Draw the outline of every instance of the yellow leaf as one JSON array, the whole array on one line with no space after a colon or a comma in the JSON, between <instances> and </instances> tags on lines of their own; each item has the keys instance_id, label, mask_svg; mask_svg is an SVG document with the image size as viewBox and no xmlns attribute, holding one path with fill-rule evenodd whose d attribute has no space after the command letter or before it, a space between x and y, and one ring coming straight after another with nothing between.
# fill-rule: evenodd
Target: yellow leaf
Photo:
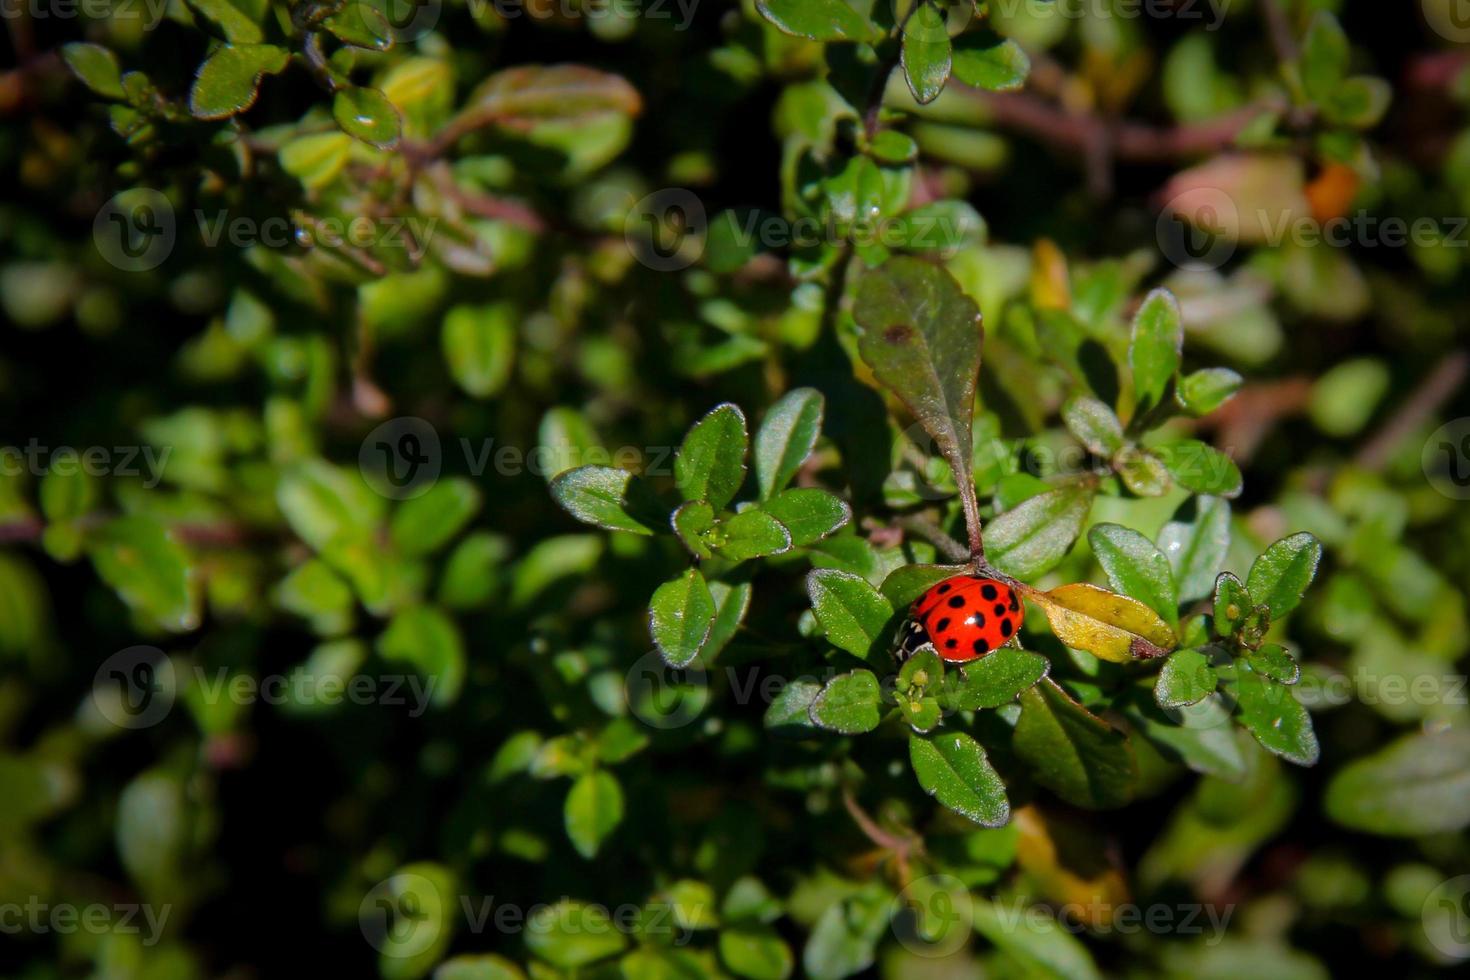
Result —
<instances>
[{"instance_id":1,"label":"yellow leaf","mask_svg":"<svg viewBox=\"0 0 1470 980\"><path fill-rule=\"evenodd\" d=\"M1032 596L1042 607L1056 636L1068 646L1089 652L1105 660L1119 662L1163 656L1175 647L1176 640L1169 626L1149 607L1133 599L1090 584L1078 583L1063 586Z\"/></svg>"}]
</instances>

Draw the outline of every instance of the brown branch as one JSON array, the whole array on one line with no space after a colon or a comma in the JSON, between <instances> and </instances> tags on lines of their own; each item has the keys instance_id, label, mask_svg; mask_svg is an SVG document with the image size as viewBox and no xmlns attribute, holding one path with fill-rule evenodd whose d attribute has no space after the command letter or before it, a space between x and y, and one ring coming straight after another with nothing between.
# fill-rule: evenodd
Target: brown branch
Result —
<instances>
[{"instance_id":1,"label":"brown branch","mask_svg":"<svg viewBox=\"0 0 1470 980\"><path fill-rule=\"evenodd\" d=\"M913 515L895 517L892 524L932 544L948 559L957 563L967 563L975 557L965 545L951 537L941 528L929 519Z\"/></svg>"},{"instance_id":2,"label":"brown branch","mask_svg":"<svg viewBox=\"0 0 1470 980\"><path fill-rule=\"evenodd\" d=\"M1420 383L1415 392L1399 409L1361 448L1356 457L1356 464L1368 470L1379 470L1386 465L1404 439L1413 435L1455 394L1465 380L1470 367L1470 355L1461 349L1448 356Z\"/></svg>"}]
</instances>

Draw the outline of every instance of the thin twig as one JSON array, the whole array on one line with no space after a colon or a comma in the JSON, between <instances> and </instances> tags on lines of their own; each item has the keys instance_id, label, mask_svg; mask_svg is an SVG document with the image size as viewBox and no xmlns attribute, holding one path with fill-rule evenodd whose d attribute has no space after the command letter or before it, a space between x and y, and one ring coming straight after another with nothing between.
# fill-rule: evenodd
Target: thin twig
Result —
<instances>
[{"instance_id":1,"label":"thin twig","mask_svg":"<svg viewBox=\"0 0 1470 980\"><path fill-rule=\"evenodd\" d=\"M974 558L969 548L949 535L931 520L915 515L904 515L893 519L892 524L923 539L933 545L948 559L956 563L968 563Z\"/></svg>"},{"instance_id":2,"label":"thin twig","mask_svg":"<svg viewBox=\"0 0 1470 980\"><path fill-rule=\"evenodd\" d=\"M1470 357L1464 350L1455 352L1443 360L1438 365L1417 388L1413 396L1407 400L1361 448L1356 457L1356 464L1368 470L1381 470L1392 457L1404 439L1413 435L1454 395L1464 381L1470 368Z\"/></svg>"}]
</instances>

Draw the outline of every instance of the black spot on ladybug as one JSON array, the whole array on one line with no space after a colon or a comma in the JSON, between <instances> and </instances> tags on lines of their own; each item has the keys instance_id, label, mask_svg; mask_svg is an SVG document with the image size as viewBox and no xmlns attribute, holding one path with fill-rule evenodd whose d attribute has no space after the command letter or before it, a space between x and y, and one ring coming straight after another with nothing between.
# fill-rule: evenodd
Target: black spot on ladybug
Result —
<instances>
[{"instance_id":1,"label":"black spot on ladybug","mask_svg":"<svg viewBox=\"0 0 1470 980\"><path fill-rule=\"evenodd\" d=\"M954 649L957 645L957 641L954 639L950 639L946 641L946 648L950 649Z\"/></svg>"},{"instance_id":2,"label":"black spot on ladybug","mask_svg":"<svg viewBox=\"0 0 1470 980\"><path fill-rule=\"evenodd\" d=\"M984 614L980 612L976 612L965 621L966 625L978 627L984 627L986 622L986 618Z\"/></svg>"},{"instance_id":3,"label":"black spot on ladybug","mask_svg":"<svg viewBox=\"0 0 1470 980\"><path fill-rule=\"evenodd\" d=\"M982 596L987 600L994 600L997 596L997 591L994 585L990 584L984 584L981 589Z\"/></svg>"},{"instance_id":4,"label":"black spot on ladybug","mask_svg":"<svg viewBox=\"0 0 1470 980\"><path fill-rule=\"evenodd\" d=\"M946 594L951 589L951 585L949 583L945 583L938 586L937 594L942 595Z\"/></svg>"},{"instance_id":5,"label":"black spot on ladybug","mask_svg":"<svg viewBox=\"0 0 1470 980\"><path fill-rule=\"evenodd\" d=\"M1013 612L1018 611L1019 607L1017 598L1013 593L1009 600L1009 609Z\"/></svg>"},{"instance_id":6,"label":"black spot on ladybug","mask_svg":"<svg viewBox=\"0 0 1470 980\"><path fill-rule=\"evenodd\" d=\"M1014 631L1014 627L1011 620L1009 618L1001 620L1001 630L1003 635L1008 639Z\"/></svg>"},{"instance_id":7,"label":"black spot on ladybug","mask_svg":"<svg viewBox=\"0 0 1470 980\"><path fill-rule=\"evenodd\" d=\"M963 596L956 595L949 599L948 604L951 608L962 608L965 604L965 600Z\"/></svg>"},{"instance_id":8,"label":"black spot on ladybug","mask_svg":"<svg viewBox=\"0 0 1470 980\"><path fill-rule=\"evenodd\" d=\"M1001 617L1006 611L1006 607L1000 603L996 603L994 607L994 614Z\"/></svg>"},{"instance_id":9,"label":"black spot on ladybug","mask_svg":"<svg viewBox=\"0 0 1470 980\"><path fill-rule=\"evenodd\" d=\"M974 652L978 655L984 655L990 651L990 645L983 639L978 639L974 641L973 646Z\"/></svg>"},{"instance_id":10,"label":"black spot on ladybug","mask_svg":"<svg viewBox=\"0 0 1470 980\"><path fill-rule=\"evenodd\" d=\"M936 626L936 632L942 632L946 630L951 622L950 618L946 617L939 620Z\"/></svg>"}]
</instances>

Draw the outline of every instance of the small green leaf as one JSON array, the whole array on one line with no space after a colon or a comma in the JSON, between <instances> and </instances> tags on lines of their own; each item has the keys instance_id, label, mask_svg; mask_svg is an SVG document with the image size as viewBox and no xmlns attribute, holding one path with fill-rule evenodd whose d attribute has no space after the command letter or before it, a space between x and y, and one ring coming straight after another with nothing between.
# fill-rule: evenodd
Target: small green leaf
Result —
<instances>
[{"instance_id":1,"label":"small green leaf","mask_svg":"<svg viewBox=\"0 0 1470 980\"><path fill-rule=\"evenodd\" d=\"M945 676L944 688L940 695L940 703L948 710L973 710L998 708L1017 699L1021 693L1036 685L1049 673L1050 661L1038 654L1015 647L1001 647L977 661Z\"/></svg>"},{"instance_id":2,"label":"small green leaf","mask_svg":"<svg viewBox=\"0 0 1470 980\"><path fill-rule=\"evenodd\" d=\"M715 516L713 508L706 501L687 501L675 510L671 518L671 523L676 534L688 549L698 558L710 558L713 554L703 535L715 524Z\"/></svg>"},{"instance_id":3,"label":"small green leaf","mask_svg":"<svg viewBox=\"0 0 1470 980\"><path fill-rule=\"evenodd\" d=\"M658 502L651 488L636 475L624 470L601 466L583 466L562 474L552 481L551 492L558 504L579 520L607 530L619 530L644 535L649 535L665 529L665 510Z\"/></svg>"},{"instance_id":4,"label":"small green leaf","mask_svg":"<svg viewBox=\"0 0 1470 980\"><path fill-rule=\"evenodd\" d=\"M693 661L707 640L715 619L716 607L705 578L697 568L690 568L683 574L659 586L651 600L649 610L650 634L667 663L675 667L683 667Z\"/></svg>"},{"instance_id":5,"label":"small green leaf","mask_svg":"<svg viewBox=\"0 0 1470 980\"><path fill-rule=\"evenodd\" d=\"M836 532L851 520L851 509L844 501L821 489L798 488L784 491L762 504L760 509L775 518L789 530L793 548L808 545Z\"/></svg>"},{"instance_id":6,"label":"small green leaf","mask_svg":"<svg viewBox=\"0 0 1470 980\"><path fill-rule=\"evenodd\" d=\"M865 579L851 573L835 569L817 569L807 575L807 589L814 614L832 644L860 658L868 658L893 615L893 608Z\"/></svg>"},{"instance_id":7,"label":"small green leaf","mask_svg":"<svg viewBox=\"0 0 1470 980\"><path fill-rule=\"evenodd\" d=\"M283 169L296 178L308 189L318 189L329 184L339 176L348 163L354 142L346 133L334 131L325 133L312 133L292 138L282 144L277 154Z\"/></svg>"},{"instance_id":8,"label":"small green leaf","mask_svg":"<svg viewBox=\"0 0 1470 980\"><path fill-rule=\"evenodd\" d=\"M1018 757L1027 762L1036 781L1074 805L1090 809L1107 809L1122 806L1131 800L1137 776L1136 764L1125 734L1084 709L1048 678L1021 695L1022 712L1014 730L1013 747Z\"/></svg>"},{"instance_id":9,"label":"small green leaf","mask_svg":"<svg viewBox=\"0 0 1470 980\"><path fill-rule=\"evenodd\" d=\"M1178 600L1184 604L1213 594L1215 580L1220 566L1224 562L1230 539L1230 505L1220 497L1196 496L1186 503L1169 523L1165 524L1158 535L1158 545L1168 559L1178 588Z\"/></svg>"},{"instance_id":10,"label":"small green leaf","mask_svg":"<svg viewBox=\"0 0 1470 980\"><path fill-rule=\"evenodd\" d=\"M1237 715L1241 723L1267 751L1299 765L1310 766L1317 762L1320 752L1310 715L1293 694L1292 689L1256 672L1247 660L1237 660L1234 665L1235 675L1233 681L1227 681L1226 689L1235 698Z\"/></svg>"},{"instance_id":11,"label":"small green leaf","mask_svg":"<svg viewBox=\"0 0 1470 980\"><path fill-rule=\"evenodd\" d=\"M1068 486L1033 496L992 519L985 528L986 556L998 570L1020 579L1032 579L1055 567L1066 555L1079 535L1091 509L1092 493L1082 487Z\"/></svg>"},{"instance_id":12,"label":"small green leaf","mask_svg":"<svg viewBox=\"0 0 1470 980\"><path fill-rule=\"evenodd\" d=\"M264 41L264 34L259 23L259 17L227 0L186 0L188 8L193 12L214 25L218 30L218 36L233 44L256 44Z\"/></svg>"},{"instance_id":13,"label":"small green leaf","mask_svg":"<svg viewBox=\"0 0 1470 980\"><path fill-rule=\"evenodd\" d=\"M1157 406L1162 400L1180 365L1183 337L1182 316L1178 302L1170 291L1160 289L1149 293L1133 319L1129 352L1136 404L1135 417Z\"/></svg>"},{"instance_id":14,"label":"small green leaf","mask_svg":"<svg viewBox=\"0 0 1470 980\"><path fill-rule=\"evenodd\" d=\"M774 734L786 737L801 737L809 735L818 730L810 715L811 706L823 690L823 684L812 680L794 679L783 685L764 714L763 726Z\"/></svg>"},{"instance_id":15,"label":"small green leaf","mask_svg":"<svg viewBox=\"0 0 1470 980\"><path fill-rule=\"evenodd\" d=\"M1341 825L1367 833L1392 836L1415 837L1453 833L1470 826L1470 734L1458 727L1442 731L1419 733L1399 738L1383 749L1351 763L1334 775L1326 790L1325 807L1328 816Z\"/></svg>"},{"instance_id":16,"label":"small green leaf","mask_svg":"<svg viewBox=\"0 0 1470 980\"><path fill-rule=\"evenodd\" d=\"M1169 471L1162 461L1151 453L1129 446L1112 459L1112 464L1122 481L1129 491L1141 497L1160 497L1169 490L1171 483Z\"/></svg>"},{"instance_id":17,"label":"small green leaf","mask_svg":"<svg viewBox=\"0 0 1470 980\"><path fill-rule=\"evenodd\" d=\"M377 653L385 659L406 662L434 681L431 699L437 705L446 705L456 700L463 684L467 663L462 639L458 628L450 617L435 607L418 605L396 614L376 642Z\"/></svg>"},{"instance_id":18,"label":"small green leaf","mask_svg":"<svg viewBox=\"0 0 1470 980\"><path fill-rule=\"evenodd\" d=\"M332 105L333 117L344 132L372 146L383 149L391 148L397 144L401 128L401 120L397 109L380 90L363 87L345 87L337 90Z\"/></svg>"},{"instance_id":19,"label":"small green leaf","mask_svg":"<svg viewBox=\"0 0 1470 980\"><path fill-rule=\"evenodd\" d=\"M1302 44L1300 61L1303 85L1309 97L1316 101L1326 101L1330 98L1343 80L1349 67L1350 53L1348 39L1336 17L1323 9L1314 16Z\"/></svg>"},{"instance_id":20,"label":"small green leaf","mask_svg":"<svg viewBox=\"0 0 1470 980\"><path fill-rule=\"evenodd\" d=\"M62 522L71 521L85 516L96 507L98 500L98 480L82 469L66 471L54 468L46 471L40 482L39 495L42 512L49 522Z\"/></svg>"},{"instance_id":21,"label":"small green leaf","mask_svg":"<svg viewBox=\"0 0 1470 980\"><path fill-rule=\"evenodd\" d=\"M89 535L87 542L88 553L99 576L134 611L172 632L187 632L198 627L200 619L200 599L197 576L187 553L170 532L152 518L141 516L127 516L113 519Z\"/></svg>"},{"instance_id":22,"label":"small green leaf","mask_svg":"<svg viewBox=\"0 0 1470 980\"><path fill-rule=\"evenodd\" d=\"M1215 585L1213 605L1213 615L1215 634L1221 637L1230 637L1243 628L1254 607L1244 584L1233 573L1225 572L1219 575Z\"/></svg>"},{"instance_id":23,"label":"small green leaf","mask_svg":"<svg viewBox=\"0 0 1470 980\"><path fill-rule=\"evenodd\" d=\"M909 606L933 586L949 578L967 574L969 570L968 566L936 565L905 565L893 570L884 580L880 591L895 610Z\"/></svg>"},{"instance_id":24,"label":"small green leaf","mask_svg":"<svg viewBox=\"0 0 1470 980\"><path fill-rule=\"evenodd\" d=\"M482 503L480 491L470 480L459 476L440 480L424 493L404 501L399 505L390 522L390 537L400 553L409 556L420 556L433 553L446 544L472 519Z\"/></svg>"},{"instance_id":25,"label":"small green leaf","mask_svg":"<svg viewBox=\"0 0 1470 980\"><path fill-rule=\"evenodd\" d=\"M810 388L797 388L786 394L768 410L754 441L754 461L760 498L766 501L785 488L813 449L820 434L824 411L824 399L820 392Z\"/></svg>"},{"instance_id":26,"label":"small green leaf","mask_svg":"<svg viewBox=\"0 0 1470 980\"><path fill-rule=\"evenodd\" d=\"M688 431L676 455L674 469L676 484L684 500L707 500L716 511L722 509L734 498L745 478L746 468L745 458L748 442L745 416L736 405L725 403L713 409Z\"/></svg>"},{"instance_id":27,"label":"small green leaf","mask_svg":"<svg viewBox=\"0 0 1470 980\"><path fill-rule=\"evenodd\" d=\"M243 44L239 45L224 45L216 49L200 66L190 93L190 112L197 118L210 120L226 118L244 111L254 105L262 76L278 74L289 64L290 55L286 49L270 44Z\"/></svg>"},{"instance_id":28,"label":"small green leaf","mask_svg":"<svg viewBox=\"0 0 1470 980\"><path fill-rule=\"evenodd\" d=\"M582 774L573 784L565 800L564 815L566 831L578 853L584 858L590 860L595 857L603 842L622 821L624 810L623 792L616 778L606 770L594 769Z\"/></svg>"},{"instance_id":29,"label":"small green leaf","mask_svg":"<svg viewBox=\"0 0 1470 980\"><path fill-rule=\"evenodd\" d=\"M942 91L951 71L951 42L947 32L945 15L935 3L921 2L912 12L902 30L901 62L911 93L920 104L927 104L937 98Z\"/></svg>"},{"instance_id":30,"label":"small green leaf","mask_svg":"<svg viewBox=\"0 0 1470 980\"><path fill-rule=\"evenodd\" d=\"M394 38L393 27L383 13L367 2L351 2L338 12L324 19L323 25L330 33L345 44L371 51L385 51L393 48Z\"/></svg>"},{"instance_id":31,"label":"small green leaf","mask_svg":"<svg viewBox=\"0 0 1470 980\"><path fill-rule=\"evenodd\" d=\"M833 677L812 701L809 710L809 716L812 722L824 729L846 735L860 734L873 730L881 721L881 687L872 671L860 669Z\"/></svg>"},{"instance_id":32,"label":"small green leaf","mask_svg":"<svg viewBox=\"0 0 1470 980\"><path fill-rule=\"evenodd\" d=\"M952 71L955 78L967 85L991 91L1001 92L1018 90L1023 87L1030 72L1030 60L1022 47L1015 40L1001 39L990 31L969 31L953 41Z\"/></svg>"},{"instance_id":33,"label":"small green leaf","mask_svg":"<svg viewBox=\"0 0 1470 980\"><path fill-rule=\"evenodd\" d=\"M1269 608L1272 621L1278 620L1295 608L1315 576L1322 554L1322 545L1312 534L1301 532L1276 541L1263 552L1253 563L1247 577L1246 586L1253 601Z\"/></svg>"},{"instance_id":34,"label":"small green leaf","mask_svg":"<svg viewBox=\"0 0 1470 980\"><path fill-rule=\"evenodd\" d=\"M1116 524L1098 524L1089 532L1088 539L1096 558L1108 576L1113 589L1139 600L1157 612L1175 629L1178 625L1178 598L1172 570L1165 555L1140 533Z\"/></svg>"},{"instance_id":35,"label":"small green leaf","mask_svg":"<svg viewBox=\"0 0 1470 980\"><path fill-rule=\"evenodd\" d=\"M760 510L749 509L718 522L705 536L706 541L717 555L732 562L785 553L793 546L793 534L776 518Z\"/></svg>"},{"instance_id":36,"label":"small green leaf","mask_svg":"<svg viewBox=\"0 0 1470 980\"><path fill-rule=\"evenodd\" d=\"M449 310L443 320L441 331L441 346L445 360L456 383L467 393L476 398L488 398L502 390L510 377L514 361L517 336L517 313L514 305L506 301L482 305L458 305Z\"/></svg>"},{"instance_id":37,"label":"small green leaf","mask_svg":"<svg viewBox=\"0 0 1470 980\"><path fill-rule=\"evenodd\" d=\"M628 942L627 935L616 926L605 906L564 900L554 905L538 907L528 916L524 932L526 947L537 957L565 971L572 971L615 955L623 950Z\"/></svg>"},{"instance_id":38,"label":"small green leaf","mask_svg":"<svg viewBox=\"0 0 1470 980\"><path fill-rule=\"evenodd\" d=\"M122 100L125 96L121 80L121 70L113 50L100 45L82 42L73 42L61 46L62 59L75 76L95 93L106 98Z\"/></svg>"},{"instance_id":39,"label":"small green leaf","mask_svg":"<svg viewBox=\"0 0 1470 980\"><path fill-rule=\"evenodd\" d=\"M311 620L313 632L323 636L341 635L351 629L353 623L354 595L348 584L321 559L312 558L298 566L278 582L272 594L275 605L284 610Z\"/></svg>"},{"instance_id":40,"label":"small green leaf","mask_svg":"<svg viewBox=\"0 0 1470 980\"><path fill-rule=\"evenodd\" d=\"M727 926L720 930L718 944L720 959L731 972L748 980L787 980L794 968L794 958L790 948L773 927L757 922L745 922Z\"/></svg>"},{"instance_id":41,"label":"small green leaf","mask_svg":"<svg viewBox=\"0 0 1470 980\"><path fill-rule=\"evenodd\" d=\"M875 135L869 145L869 151L874 158L882 162L896 165L912 162L918 155L918 144L911 136L894 129L884 129Z\"/></svg>"},{"instance_id":42,"label":"small green leaf","mask_svg":"<svg viewBox=\"0 0 1470 980\"><path fill-rule=\"evenodd\" d=\"M970 735L960 732L949 732L931 737L912 735L909 740L911 765L922 788L946 807L985 827L1003 827L1010 819L1010 808L1003 782L987 760L984 750Z\"/></svg>"},{"instance_id":43,"label":"small green leaf","mask_svg":"<svg viewBox=\"0 0 1470 980\"><path fill-rule=\"evenodd\" d=\"M1062 407L1062 419L1070 433L1090 451L1105 458L1111 458L1124 447L1124 434L1122 425L1114 412L1105 404L1093 398L1083 396L1074 398Z\"/></svg>"},{"instance_id":44,"label":"small green leaf","mask_svg":"<svg viewBox=\"0 0 1470 980\"><path fill-rule=\"evenodd\" d=\"M1194 493L1231 498L1238 496L1243 486L1239 468L1229 456L1198 440L1180 439L1152 447L1150 451L1163 462L1169 473L1180 486Z\"/></svg>"},{"instance_id":45,"label":"small green leaf","mask_svg":"<svg viewBox=\"0 0 1470 980\"><path fill-rule=\"evenodd\" d=\"M1246 659L1257 673L1273 681L1289 686L1297 684L1301 676L1301 667L1294 657L1283 647L1278 644L1269 643L1247 653Z\"/></svg>"},{"instance_id":46,"label":"small green leaf","mask_svg":"<svg viewBox=\"0 0 1470 980\"><path fill-rule=\"evenodd\" d=\"M1207 655L1196 649L1180 649L1169 656L1161 669L1154 691L1157 703L1164 708L1179 708L1195 704L1215 692L1218 682L1217 674Z\"/></svg>"},{"instance_id":47,"label":"small green leaf","mask_svg":"<svg viewBox=\"0 0 1470 980\"><path fill-rule=\"evenodd\" d=\"M1240 374L1226 368L1212 368L1196 371L1181 378L1176 393L1177 400L1182 410L1195 417L1202 417L1215 411L1235 394L1244 382Z\"/></svg>"},{"instance_id":48,"label":"small green leaf","mask_svg":"<svg viewBox=\"0 0 1470 980\"><path fill-rule=\"evenodd\" d=\"M768 21L787 34L816 41L867 41L876 38L877 30L864 14L854 5L842 0L757 0L756 8Z\"/></svg>"},{"instance_id":49,"label":"small green leaf","mask_svg":"<svg viewBox=\"0 0 1470 980\"><path fill-rule=\"evenodd\" d=\"M750 582L731 583L719 581L708 582L716 607L716 617L702 650L706 662L710 662L732 639L743 621L750 604L753 588Z\"/></svg>"}]
</instances>

